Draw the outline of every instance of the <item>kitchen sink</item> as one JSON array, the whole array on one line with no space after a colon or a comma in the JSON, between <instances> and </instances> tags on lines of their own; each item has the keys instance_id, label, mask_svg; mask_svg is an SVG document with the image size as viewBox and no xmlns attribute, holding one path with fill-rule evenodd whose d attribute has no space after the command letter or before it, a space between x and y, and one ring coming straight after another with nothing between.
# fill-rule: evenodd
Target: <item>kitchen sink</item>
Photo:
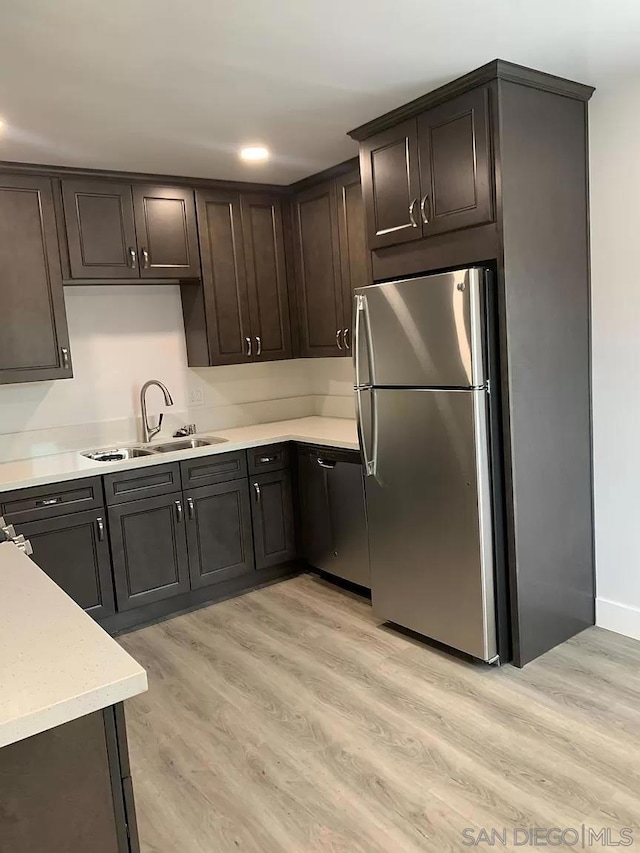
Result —
<instances>
[{"instance_id":1,"label":"kitchen sink","mask_svg":"<svg viewBox=\"0 0 640 853\"><path fill-rule=\"evenodd\" d=\"M168 442L161 444L153 445L153 451L157 453L165 453L188 449L194 449L224 443L228 439L217 437L206 437L204 438L187 438Z\"/></svg>"},{"instance_id":2,"label":"kitchen sink","mask_svg":"<svg viewBox=\"0 0 640 853\"><path fill-rule=\"evenodd\" d=\"M125 448L105 449L97 451L84 452L81 455L91 460L105 462L120 461L142 457L146 457L154 455L154 451L150 449L139 447L129 447Z\"/></svg>"},{"instance_id":3,"label":"kitchen sink","mask_svg":"<svg viewBox=\"0 0 640 853\"><path fill-rule=\"evenodd\" d=\"M197 438L193 437L171 441L160 444L147 446L133 446L122 448L112 448L94 451L83 452L81 455L94 461L107 462L121 461L130 459L153 456L159 454L210 446L226 442L228 439L217 437L211 437Z\"/></svg>"}]
</instances>

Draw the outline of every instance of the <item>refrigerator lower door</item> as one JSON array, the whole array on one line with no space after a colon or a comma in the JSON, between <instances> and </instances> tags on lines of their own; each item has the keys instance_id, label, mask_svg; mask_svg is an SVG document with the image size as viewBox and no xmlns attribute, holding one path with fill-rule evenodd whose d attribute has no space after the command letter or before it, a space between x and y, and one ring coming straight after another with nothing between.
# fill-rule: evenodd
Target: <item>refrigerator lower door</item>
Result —
<instances>
[{"instance_id":1,"label":"refrigerator lower door","mask_svg":"<svg viewBox=\"0 0 640 853\"><path fill-rule=\"evenodd\" d=\"M377 424L373 475L366 478L373 606L375 615L483 660L491 660L497 655L491 510L487 428L486 391L468 391L375 389L373 393Z\"/></svg>"}]
</instances>

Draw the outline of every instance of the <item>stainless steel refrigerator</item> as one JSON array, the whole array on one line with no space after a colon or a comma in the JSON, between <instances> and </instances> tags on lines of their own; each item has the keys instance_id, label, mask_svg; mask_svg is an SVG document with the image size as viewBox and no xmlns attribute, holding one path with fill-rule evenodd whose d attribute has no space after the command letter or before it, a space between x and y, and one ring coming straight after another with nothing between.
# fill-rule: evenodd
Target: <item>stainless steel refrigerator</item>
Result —
<instances>
[{"instance_id":1,"label":"stainless steel refrigerator","mask_svg":"<svg viewBox=\"0 0 640 853\"><path fill-rule=\"evenodd\" d=\"M489 662L498 658L494 582L492 495L490 472L485 309L487 273L475 268L405 280L378 284L356 290L354 351L359 437L364 461L371 565L372 603L376 616Z\"/></svg>"}]
</instances>

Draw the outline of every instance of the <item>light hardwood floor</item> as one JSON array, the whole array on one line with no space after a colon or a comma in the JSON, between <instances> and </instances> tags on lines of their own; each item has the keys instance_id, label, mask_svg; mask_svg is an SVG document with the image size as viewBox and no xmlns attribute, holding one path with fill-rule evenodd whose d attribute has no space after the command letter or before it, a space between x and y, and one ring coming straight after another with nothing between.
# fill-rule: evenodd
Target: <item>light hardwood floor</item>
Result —
<instances>
[{"instance_id":1,"label":"light hardwood floor","mask_svg":"<svg viewBox=\"0 0 640 853\"><path fill-rule=\"evenodd\" d=\"M497 668L466 662L377 625L368 603L307 574L121 637L119 642L148 670L150 690L125 704L142 853L309 853L313 851L344 851L350 853L397 853L465 851L463 829L498 829L522 827L611 827L614 841L621 826L632 826L640 850L640 643L593 627L522 670L509 666ZM482 845L474 849L513 849L512 842L506 847Z\"/></svg>"}]
</instances>

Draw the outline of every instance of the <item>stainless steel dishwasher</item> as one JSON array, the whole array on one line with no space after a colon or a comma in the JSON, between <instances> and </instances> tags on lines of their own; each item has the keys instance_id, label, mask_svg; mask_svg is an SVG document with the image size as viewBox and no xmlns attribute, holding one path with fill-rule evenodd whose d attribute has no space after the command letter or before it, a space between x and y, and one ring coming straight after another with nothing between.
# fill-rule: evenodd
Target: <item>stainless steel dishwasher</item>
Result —
<instances>
[{"instance_id":1,"label":"stainless steel dishwasher","mask_svg":"<svg viewBox=\"0 0 640 853\"><path fill-rule=\"evenodd\" d=\"M370 589L370 568L367 523L362 466L359 453L355 451L323 448L316 446L298 446L298 470L302 552L310 566Z\"/></svg>"}]
</instances>

